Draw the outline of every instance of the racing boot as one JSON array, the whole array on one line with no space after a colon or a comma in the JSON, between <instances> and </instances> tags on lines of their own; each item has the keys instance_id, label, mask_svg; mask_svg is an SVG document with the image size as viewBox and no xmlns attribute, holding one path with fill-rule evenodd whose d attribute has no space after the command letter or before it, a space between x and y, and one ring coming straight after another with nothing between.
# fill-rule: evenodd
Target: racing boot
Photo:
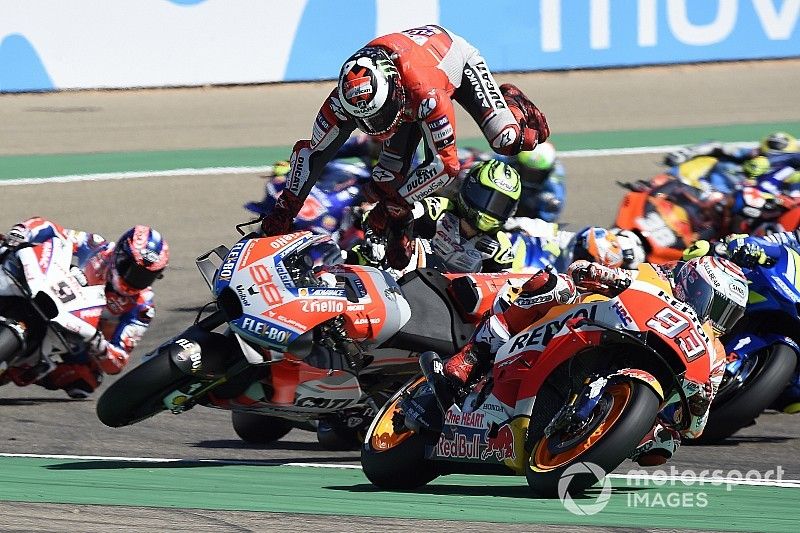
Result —
<instances>
[{"instance_id":1,"label":"racing boot","mask_svg":"<svg viewBox=\"0 0 800 533\"><path fill-rule=\"evenodd\" d=\"M681 442L680 435L676 430L665 426L658 421L651 430L642 440L630 457L630 459L645 467L662 465L673 456Z\"/></svg>"},{"instance_id":2,"label":"racing boot","mask_svg":"<svg viewBox=\"0 0 800 533\"><path fill-rule=\"evenodd\" d=\"M520 125L521 135L521 141L517 151L529 151L534 149L538 143L544 142L549 136L550 132L546 118L534 103L529 100L519 88L512 84L508 83L500 85L500 91L514 117Z\"/></svg>"},{"instance_id":3,"label":"racing boot","mask_svg":"<svg viewBox=\"0 0 800 533\"><path fill-rule=\"evenodd\" d=\"M443 413L447 412L455 402L458 392L456 386L444 372L444 365L440 357L436 352L430 351L420 354L419 363L423 373L436 398Z\"/></svg>"}]
</instances>

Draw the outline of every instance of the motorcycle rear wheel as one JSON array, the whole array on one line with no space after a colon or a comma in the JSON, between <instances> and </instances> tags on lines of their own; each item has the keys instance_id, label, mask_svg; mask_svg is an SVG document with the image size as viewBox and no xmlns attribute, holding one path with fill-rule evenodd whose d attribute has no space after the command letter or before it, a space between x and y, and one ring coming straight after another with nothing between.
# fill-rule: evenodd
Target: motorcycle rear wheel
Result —
<instances>
[{"instance_id":1,"label":"motorcycle rear wheel","mask_svg":"<svg viewBox=\"0 0 800 533\"><path fill-rule=\"evenodd\" d=\"M163 400L167 394L189 383L193 379L173 365L168 354L162 353L157 355L123 375L107 389L98 400L96 408L97 415L101 422L110 427L120 427L130 425L150 417L166 409Z\"/></svg>"},{"instance_id":2,"label":"motorcycle rear wheel","mask_svg":"<svg viewBox=\"0 0 800 533\"><path fill-rule=\"evenodd\" d=\"M786 345L773 345L768 359L753 380L747 380L737 392L725 402L718 404L712 403L710 415L704 430L700 437L687 442L693 444L712 444L723 440L750 424L767 408L774 402L789 383L797 363L797 354ZM758 353L760 357L766 356L770 347Z\"/></svg>"},{"instance_id":3,"label":"motorcycle rear wheel","mask_svg":"<svg viewBox=\"0 0 800 533\"><path fill-rule=\"evenodd\" d=\"M424 383L424 377L403 388L390 399L377 415L377 419L362 448L361 461L364 474L378 488L390 490L404 490L417 488L430 482L438 476L434 462L425 458L425 447L428 443L422 435L410 430L399 433L395 432L393 418L398 411L402 393Z\"/></svg>"},{"instance_id":4,"label":"motorcycle rear wheel","mask_svg":"<svg viewBox=\"0 0 800 533\"><path fill-rule=\"evenodd\" d=\"M272 416L246 412L242 411L232 411L231 416L233 428L237 435L244 441L250 444L268 444L277 441L289 433L294 426L289 420Z\"/></svg>"},{"instance_id":5,"label":"motorcycle rear wheel","mask_svg":"<svg viewBox=\"0 0 800 533\"><path fill-rule=\"evenodd\" d=\"M548 437L544 435L532 444L530 456L525 468L527 481L532 490L542 497L564 497L559 492L559 483L565 471L574 464L591 463L602 468L604 472L609 473L619 466L633 451L654 424L659 408L660 400L654 391L643 383L632 380L611 384L603 394L606 399L595 423L588 425L581 435L564 435L557 433ZM578 495L599 481L595 475L586 468L583 472L575 473L562 492ZM553 453L554 447L568 445L559 449L558 453Z\"/></svg>"}]
</instances>

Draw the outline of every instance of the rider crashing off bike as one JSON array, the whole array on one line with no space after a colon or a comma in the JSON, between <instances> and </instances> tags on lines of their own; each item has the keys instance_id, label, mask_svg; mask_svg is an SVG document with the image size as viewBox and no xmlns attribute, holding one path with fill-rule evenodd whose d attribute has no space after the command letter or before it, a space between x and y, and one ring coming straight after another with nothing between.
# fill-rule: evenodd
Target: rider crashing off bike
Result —
<instances>
[{"instance_id":1,"label":"rider crashing off bike","mask_svg":"<svg viewBox=\"0 0 800 533\"><path fill-rule=\"evenodd\" d=\"M356 128L384 142L383 149L372 172L373 181L365 192L370 200L382 202L371 212L368 223L374 230L392 234L396 228L404 228L411 214L411 205L449 183L460 172L456 147L455 117L452 99L460 103L479 125L494 151L504 155L513 155L524 150L531 150L550 135L544 114L517 88L510 84L498 86L479 51L462 38L439 26L429 25L375 38L344 62L337 85L323 104L315 121L311 139L298 141L294 146L288 182L273 211L262 220L261 228L267 236L289 232L293 220L326 164ZM409 168L418 144L424 139L426 159L414 169ZM391 237L404 240L402 232Z\"/></svg>"}]
</instances>

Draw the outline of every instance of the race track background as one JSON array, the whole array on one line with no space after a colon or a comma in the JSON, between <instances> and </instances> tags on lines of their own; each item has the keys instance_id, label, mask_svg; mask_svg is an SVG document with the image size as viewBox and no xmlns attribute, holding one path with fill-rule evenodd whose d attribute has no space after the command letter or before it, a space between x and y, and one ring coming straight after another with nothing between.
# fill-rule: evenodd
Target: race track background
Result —
<instances>
[{"instance_id":1,"label":"race track background","mask_svg":"<svg viewBox=\"0 0 800 533\"><path fill-rule=\"evenodd\" d=\"M210 166L226 166L239 148L285 146L307 136L320 102L331 88L328 83L244 87L67 93L0 96L0 178L75 174L74 159L53 157L42 167L42 158L55 154L113 153L101 157L117 169L146 170L148 157L162 161L172 156L141 153L165 150L185 155L187 150L228 149L205 152ZM780 125L800 134L800 111L795 104L800 62L774 61L620 70L497 76L500 82L517 82L547 113L558 148L605 148L610 138L628 147L676 144L675 135L684 132L690 141L718 135L734 140L752 140ZM189 507L335 513L325 502L325 494L293 510L262 504L276 492L276 482L298 501L314 492L310 485L281 485L293 476L263 465L239 490L253 504L224 507L193 505L204 498L194 493L167 505L176 509L144 509L158 504L142 500L127 486L132 470L159 470L148 463L84 462L71 458L40 460L0 457L0 530L67 530L102 531L111 528L160 529L167 520L171 530L319 530L326 531L425 528L431 527L485 530L485 526L447 523L432 526L407 520L310 517L229 511L185 510ZM133 361L192 321L196 308L210 299L193 258L217 244L236 241L233 225L248 218L241 204L261 196L264 182L254 173L220 175L162 176L120 180L0 186L4 198L0 229L31 215L42 215L69 227L95 230L112 239L137 222L157 227L171 243L172 259L166 278L157 284L158 317ZM272 447L258 448L242 445L230 427L229 414L199 407L178 417L163 414L133 427L113 430L102 426L94 417L94 401L68 401L62 393L8 385L0 388L0 453L79 456L237 460L357 465L358 453L319 451L314 434L297 430ZM673 464L678 468L769 469L781 466L787 479L800 479L800 418L766 414L752 427L719 446L681 449ZM659 153L566 158L568 197L564 220L574 230L586 224L610 224L622 191L613 183L648 177L659 171ZM578 520L562 510L557 515L535 505L521 515L524 479L504 478L496 490L475 490L481 478L444 478L437 487L414 496L427 505L455 505L449 519L507 521L492 514L459 516L457 509L496 505L503 497L518 500L505 514L510 521L557 523ZM795 505L777 511L767 503L785 501L779 489L761 487L764 506L731 503L716 510L728 518L694 525L710 529L781 529L799 516ZM360 472L346 471L344 480L334 483L316 482L328 475L315 470L312 484L341 487L340 514L374 514L375 501L390 501L396 496L384 494L375 499ZM623 514L604 520L584 517L582 523L646 528L687 526L684 513L702 514L702 509L677 510L657 521ZM203 477L199 468L176 468L175 493L188 488L213 495L219 480ZM81 483L98 483L100 501L129 506L113 508L81 505ZM474 124L461 112L458 131L463 140L480 136ZM427 511L413 511L414 518L444 518ZM761 502L759 495L740 495L751 502ZM737 521L737 513L762 522ZM521 524L519 531L542 527ZM51 168L46 175L29 170Z\"/></svg>"}]
</instances>

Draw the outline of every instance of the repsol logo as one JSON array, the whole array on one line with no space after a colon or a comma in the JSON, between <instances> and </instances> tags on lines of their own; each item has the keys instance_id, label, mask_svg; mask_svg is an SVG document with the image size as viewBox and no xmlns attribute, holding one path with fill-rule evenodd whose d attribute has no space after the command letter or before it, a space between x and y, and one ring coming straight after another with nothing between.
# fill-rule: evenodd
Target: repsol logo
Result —
<instances>
[{"instance_id":1,"label":"repsol logo","mask_svg":"<svg viewBox=\"0 0 800 533\"><path fill-rule=\"evenodd\" d=\"M546 323L535 328L516 337L509 351L510 353L514 353L532 346L546 346L563 327L566 322L575 318L587 318L594 321L597 310L597 306L593 305L587 308L582 308L557 320Z\"/></svg>"}]
</instances>

